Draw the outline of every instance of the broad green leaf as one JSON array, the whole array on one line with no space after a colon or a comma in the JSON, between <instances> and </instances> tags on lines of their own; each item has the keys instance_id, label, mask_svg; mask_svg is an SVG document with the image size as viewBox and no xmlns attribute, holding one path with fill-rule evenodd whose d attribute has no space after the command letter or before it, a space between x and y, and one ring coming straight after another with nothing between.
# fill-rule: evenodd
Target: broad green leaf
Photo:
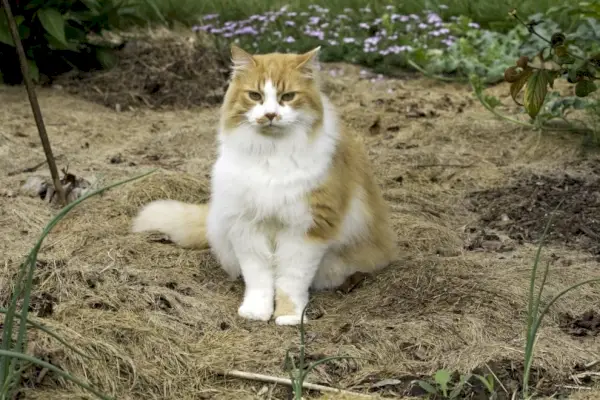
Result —
<instances>
[{"instance_id":1,"label":"broad green leaf","mask_svg":"<svg viewBox=\"0 0 600 400\"><path fill-rule=\"evenodd\" d=\"M523 106L517 99L518 94L519 94L527 82L529 78L533 73L533 69L528 68L523 70L521 74L518 79L511 84L510 89L510 93L513 101L519 105Z\"/></svg>"},{"instance_id":2,"label":"broad green leaf","mask_svg":"<svg viewBox=\"0 0 600 400\"><path fill-rule=\"evenodd\" d=\"M441 388L444 394L444 396L447 396L448 384L450 383L451 379L450 373L448 370L444 369L440 369L435 373L434 378L436 382Z\"/></svg>"},{"instance_id":3,"label":"broad green leaf","mask_svg":"<svg viewBox=\"0 0 600 400\"><path fill-rule=\"evenodd\" d=\"M437 394L438 392L430 383L420 380L416 382L422 389L431 394Z\"/></svg>"},{"instance_id":4,"label":"broad green leaf","mask_svg":"<svg viewBox=\"0 0 600 400\"><path fill-rule=\"evenodd\" d=\"M535 70L528 79L525 87L524 96L524 106L531 118L535 118L539 112L544 102L547 93L549 80L547 71L543 70Z\"/></svg>"},{"instance_id":5,"label":"broad green leaf","mask_svg":"<svg viewBox=\"0 0 600 400\"><path fill-rule=\"evenodd\" d=\"M592 81L590 80L580 80L575 86L575 92L576 96L581 97L585 97L587 96L598 89L597 85Z\"/></svg>"},{"instance_id":6,"label":"broad green leaf","mask_svg":"<svg viewBox=\"0 0 600 400\"><path fill-rule=\"evenodd\" d=\"M75 50L76 46L73 44L68 44L68 45L62 42L53 36L49 34L44 34L44 36L47 41L49 46L54 49L59 50Z\"/></svg>"},{"instance_id":7,"label":"broad green leaf","mask_svg":"<svg viewBox=\"0 0 600 400\"><path fill-rule=\"evenodd\" d=\"M37 15L42 25L47 32L55 38L66 46L69 46L65 36L65 21L61 13L57 10L53 8L43 8L37 11Z\"/></svg>"},{"instance_id":8,"label":"broad green leaf","mask_svg":"<svg viewBox=\"0 0 600 400\"><path fill-rule=\"evenodd\" d=\"M3 10L1 11L0 12L0 42L7 44L11 46L15 46L15 44L11 35L6 15Z\"/></svg>"},{"instance_id":9,"label":"broad green leaf","mask_svg":"<svg viewBox=\"0 0 600 400\"><path fill-rule=\"evenodd\" d=\"M30 78L35 82L39 82L40 77L39 70L35 61L28 59L27 61L29 74Z\"/></svg>"}]
</instances>

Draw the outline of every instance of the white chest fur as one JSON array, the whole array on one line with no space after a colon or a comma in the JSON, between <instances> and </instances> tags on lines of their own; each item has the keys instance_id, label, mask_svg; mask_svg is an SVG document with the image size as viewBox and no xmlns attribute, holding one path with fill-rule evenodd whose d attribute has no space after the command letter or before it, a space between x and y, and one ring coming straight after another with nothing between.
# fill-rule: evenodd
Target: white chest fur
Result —
<instances>
[{"instance_id":1,"label":"white chest fur","mask_svg":"<svg viewBox=\"0 0 600 400\"><path fill-rule=\"evenodd\" d=\"M328 173L332 155L335 149L337 134L332 123L323 125L323 131L311 138L302 128L293 128L278 138L261 135L251 127L241 127L232 132L222 133L219 156L213 168L212 197L220 210L230 218L260 221L266 219L275 219L289 226L307 226L311 222L311 218L307 195L322 182Z\"/></svg>"}]
</instances>

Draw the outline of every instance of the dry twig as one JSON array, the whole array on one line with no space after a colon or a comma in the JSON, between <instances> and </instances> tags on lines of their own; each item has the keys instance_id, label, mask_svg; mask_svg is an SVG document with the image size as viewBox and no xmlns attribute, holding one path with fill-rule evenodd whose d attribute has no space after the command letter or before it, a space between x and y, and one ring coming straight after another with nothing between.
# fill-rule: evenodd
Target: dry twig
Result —
<instances>
[{"instance_id":1,"label":"dry twig","mask_svg":"<svg viewBox=\"0 0 600 400\"><path fill-rule=\"evenodd\" d=\"M263 382L281 384L289 386L293 386L290 379L260 374L234 370L230 370L228 371L222 371L218 372L219 375ZM303 388L322 392L342 394L350 395L358 397L371 398L375 398L368 394L361 393L344 390L322 385L305 382L303 382Z\"/></svg>"}]
</instances>

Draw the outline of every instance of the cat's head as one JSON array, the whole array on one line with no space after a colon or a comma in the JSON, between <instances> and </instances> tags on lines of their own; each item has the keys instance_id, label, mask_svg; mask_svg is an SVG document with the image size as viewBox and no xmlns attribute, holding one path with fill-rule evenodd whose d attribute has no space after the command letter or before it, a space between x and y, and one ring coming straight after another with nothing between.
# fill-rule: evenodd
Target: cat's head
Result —
<instances>
[{"instance_id":1,"label":"cat's head","mask_svg":"<svg viewBox=\"0 0 600 400\"><path fill-rule=\"evenodd\" d=\"M250 126L262 134L277 136L290 127L301 125L310 128L321 120L323 115L323 107L317 77L318 47L306 53L300 54L291 54L273 53L252 55L232 44L231 51L233 65L231 80L223 104L223 121L226 129L233 129L240 126Z\"/></svg>"}]
</instances>

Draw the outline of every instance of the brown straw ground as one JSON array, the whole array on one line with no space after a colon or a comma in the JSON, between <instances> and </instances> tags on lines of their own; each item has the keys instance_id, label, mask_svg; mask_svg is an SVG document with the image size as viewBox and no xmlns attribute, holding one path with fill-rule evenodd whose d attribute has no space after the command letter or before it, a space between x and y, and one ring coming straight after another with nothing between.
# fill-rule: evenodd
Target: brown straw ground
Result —
<instances>
[{"instance_id":1,"label":"brown straw ground","mask_svg":"<svg viewBox=\"0 0 600 400\"><path fill-rule=\"evenodd\" d=\"M409 383L443 367L463 373L472 370L485 373L490 366L510 394L518 387L522 369L529 275L536 248L535 242L510 236L506 227L528 219L515 217L531 211L524 200L501 205L478 191L495 189L499 199L524 176L557 176L584 171L595 156L581 153L580 138L558 133L539 134L494 118L475 101L468 87L422 79L374 81L349 65L328 65L324 72L326 87L348 128L364 138L392 212L401 257L387 269L347 292L315 293L310 312L314 319L307 328L307 350L310 361L333 354L359 357L320 366L309 376L309 382L399 398L424 394ZM241 282L229 282L209 252L178 249L159 236L129 234L131 219L139 206L152 199L165 198L206 202L208 179L215 152L216 108L191 108L159 112L143 108L121 113L53 87L38 91L55 154L64 156L58 163L72 173L105 184L159 167L156 174L87 201L65 218L48 237L40 253L32 303L33 315L92 358L84 359L43 334L31 331L30 352L80 376L120 399L169 400L287 398L287 387L221 376L218 372L232 369L284 377L285 350L299 345L298 329L242 320L236 314L243 289ZM15 270L55 211L42 201L19 193L20 184L31 175L48 175L43 167L35 172L7 174L39 163L44 159L23 89L0 86L0 299L5 307ZM594 382L594 367L582 367L600 359L600 342L594 332L576 336L560 322L599 308L600 287L585 286L555 304L540 330L531 383L543 396L571 393L574 400L600 397ZM543 260L552 262L545 298L578 281L600 275L598 257L588 247L567 245L559 234L543 252ZM93 398L78 388L51 374L32 369L26 375L23 399L56 399ZM505 223L491 226L481 219L490 204L507 209L497 214ZM489 90L502 98L501 112L515 112L505 84ZM500 399L510 398L498 384ZM564 188L567 199L579 195ZM592 168L582 177L596 178Z\"/></svg>"}]
</instances>

